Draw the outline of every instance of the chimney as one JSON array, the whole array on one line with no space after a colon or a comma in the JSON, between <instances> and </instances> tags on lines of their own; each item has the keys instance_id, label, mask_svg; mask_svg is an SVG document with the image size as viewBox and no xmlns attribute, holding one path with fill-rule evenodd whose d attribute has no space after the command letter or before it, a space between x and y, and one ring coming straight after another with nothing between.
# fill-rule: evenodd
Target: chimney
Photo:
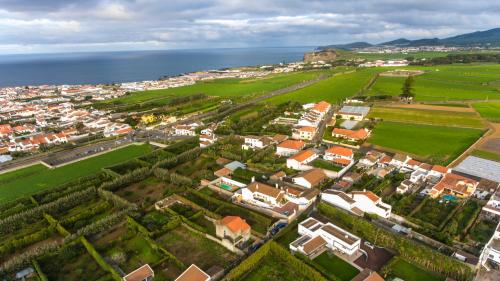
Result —
<instances>
[{"instance_id":1,"label":"chimney","mask_svg":"<svg viewBox=\"0 0 500 281\"><path fill-rule=\"evenodd\" d=\"M255 176L253 176L252 175L251 182L255 182Z\"/></svg>"},{"instance_id":2,"label":"chimney","mask_svg":"<svg viewBox=\"0 0 500 281\"><path fill-rule=\"evenodd\" d=\"M278 183L275 183L275 187L278 188Z\"/></svg>"}]
</instances>

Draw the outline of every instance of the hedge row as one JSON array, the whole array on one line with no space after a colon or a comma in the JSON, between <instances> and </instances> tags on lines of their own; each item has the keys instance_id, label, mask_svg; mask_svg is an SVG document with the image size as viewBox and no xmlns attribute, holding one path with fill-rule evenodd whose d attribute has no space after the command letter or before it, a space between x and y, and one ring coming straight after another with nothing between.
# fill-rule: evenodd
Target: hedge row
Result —
<instances>
[{"instance_id":1,"label":"hedge row","mask_svg":"<svg viewBox=\"0 0 500 281\"><path fill-rule=\"evenodd\" d=\"M81 237L81 241L89 253L102 269L110 273L112 276L114 280L119 281L123 280L121 276L110 266L96 250L91 243L89 243L85 237Z\"/></svg>"},{"instance_id":2,"label":"hedge row","mask_svg":"<svg viewBox=\"0 0 500 281\"><path fill-rule=\"evenodd\" d=\"M275 242L273 241L269 241L258 249L258 250L232 270L225 276L224 280L230 281L231 280L240 280L248 273L256 268L265 256L270 255L283 261L289 266L295 269L295 271L299 273L304 280L327 281L320 273L289 253L289 252Z\"/></svg>"}]
</instances>

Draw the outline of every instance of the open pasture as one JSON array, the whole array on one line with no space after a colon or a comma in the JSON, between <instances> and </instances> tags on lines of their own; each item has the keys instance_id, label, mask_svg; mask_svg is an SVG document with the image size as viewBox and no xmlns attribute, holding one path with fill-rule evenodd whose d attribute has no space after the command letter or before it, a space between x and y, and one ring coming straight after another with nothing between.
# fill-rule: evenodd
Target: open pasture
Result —
<instances>
[{"instance_id":1,"label":"open pasture","mask_svg":"<svg viewBox=\"0 0 500 281\"><path fill-rule=\"evenodd\" d=\"M137 92L115 99L105 101L100 104L118 105L131 104L135 104L154 101L158 104L162 104L166 105L173 97L186 96L202 93L210 96L227 97L240 97L250 95L257 95L279 89L313 79L324 73L328 73L328 71L308 71L306 72L298 72L282 74L274 74L270 76L260 78L240 79L220 79L201 81L193 85L175 88Z\"/></svg>"},{"instance_id":2,"label":"open pasture","mask_svg":"<svg viewBox=\"0 0 500 281\"><path fill-rule=\"evenodd\" d=\"M435 125L452 126L461 127L480 128L484 127L480 118L475 113L463 112L455 112L432 110L427 110L411 109L391 107L373 107L368 116L370 118L379 118L386 121Z\"/></svg>"},{"instance_id":3,"label":"open pasture","mask_svg":"<svg viewBox=\"0 0 500 281\"><path fill-rule=\"evenodd\" d=\"M20 197L29 195L45 189L53 188L81 177L87 176L98 173L103 167L111 166L148 153L153 149L148 145L131 145L124 148L119 149L97 156L54 169L49 169L43 165L39 164L0 175L0 204Z\"/></svg>"},{"instance_id":4,"label":"open pasture","mask_svg":"<svg viewBox=\"0 0 500 281\"><path fill-rule=\"evenodd\" d=\"M290 93L278 96L265 100L266 103L273 103L278 104L290 101L296 101L302 103L318 102L324 100L331 103L338 103L348 97L354 96L360 92L374 76L376 73L384 71L382 68L371 68L369 69L363 69L343 74L339 74L310 86L298 90Z\"/></svg>"},{"instance_id":5,"label":"open pasture","mask_svg":"<svg viewBox=\"0 0 500 281\"><path fill-rule=\"evenodd\" d=\"M475 129L425 125L384 121L377 124L368 141L372 144L387 148L398 152L407 153L429 163L446 165L456 158L479 138L483 134L483 130Z\"/></svg>"},{"instance_id":6,"label":"open pasture","mask_svg":"<svg viewBox=\"0 0 500 281\"><path fill-rule=\"evenodd\" d=\"M491 102L477 103L473 104L474 109L479 112L480 115L485 118L493 122L499 122L500 124L500 101L496 101L498 102Z\"/></svg>"}]
</instances>

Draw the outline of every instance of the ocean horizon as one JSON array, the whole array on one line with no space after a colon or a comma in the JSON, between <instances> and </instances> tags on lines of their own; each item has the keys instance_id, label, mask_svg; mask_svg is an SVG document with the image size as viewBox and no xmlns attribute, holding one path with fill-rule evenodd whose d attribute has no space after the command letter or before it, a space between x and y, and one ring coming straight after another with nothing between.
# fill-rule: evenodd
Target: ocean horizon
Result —
<instances>
[{"instance_id":1,"label":"ocean horizon","mask_svg":"<svg viewBox=\"0 0 500 281\"><path fill-rule=\"evenodd\" d=\"M250 66L292 62L302 60L304 52L311 51L315 47L257 47L249 48L203 49L168 50L97 52L62 53L0 55L0 87L15 86L22 86L80 84L107 84L159 79L165 76L175 76L185 73L236 67Z\"/></svg>"}]
</instances>

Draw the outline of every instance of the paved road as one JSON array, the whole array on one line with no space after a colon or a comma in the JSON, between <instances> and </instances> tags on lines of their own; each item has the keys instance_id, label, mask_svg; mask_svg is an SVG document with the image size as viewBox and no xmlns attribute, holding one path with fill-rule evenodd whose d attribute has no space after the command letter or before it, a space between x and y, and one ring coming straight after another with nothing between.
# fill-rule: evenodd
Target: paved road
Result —
<instances>
[{"instance_id":1,"label":"paved road","mask_svg":"<svg viewBox=\"0 0 500 281\"><path fill-rule=\"evenodd\" d=\"M322 139L327 124L331 119L332 118L335 111L335 106L332 105L331 109L329 110L318 126L318 129L315 135L312 140L313 143L320 143Z\"/></svg>"}]
</instances>

